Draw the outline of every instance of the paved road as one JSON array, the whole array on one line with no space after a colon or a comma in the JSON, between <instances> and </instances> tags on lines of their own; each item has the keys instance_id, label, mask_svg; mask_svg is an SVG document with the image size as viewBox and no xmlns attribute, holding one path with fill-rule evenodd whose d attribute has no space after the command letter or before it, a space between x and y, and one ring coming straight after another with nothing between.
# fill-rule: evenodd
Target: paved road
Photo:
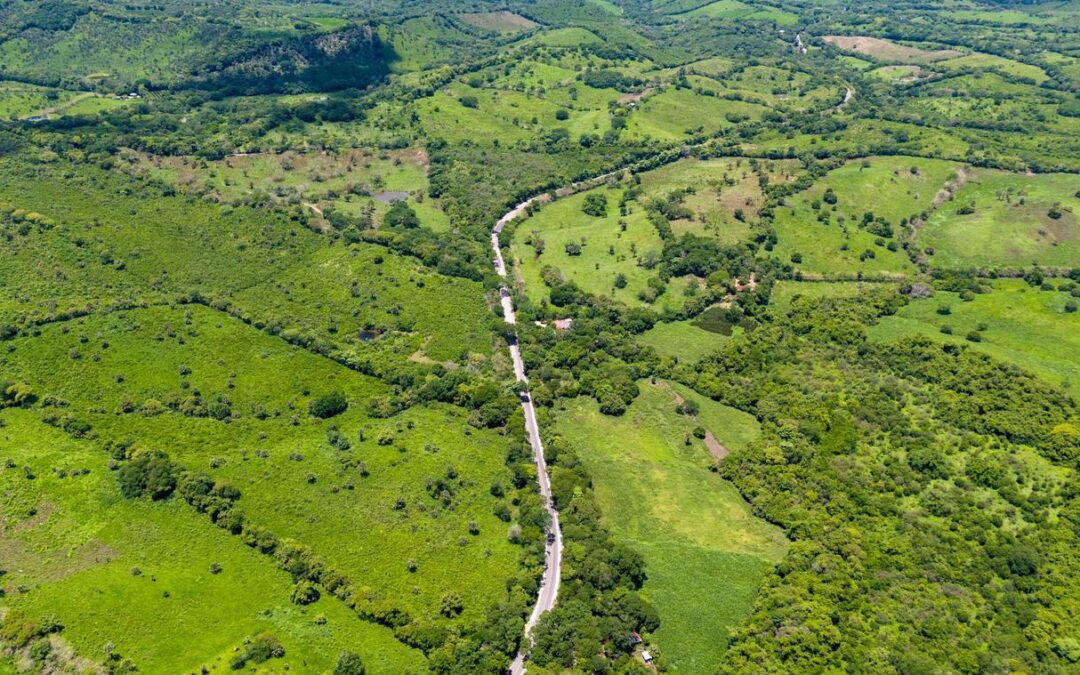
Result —
<instances>
[{"instance_id":1,"label":"paved road","mask_svg":"<svg viewBox=\"0 0 1080 675\"><path fill-rule=\"evenodd\" d=\"M525 625L525 637L528 642L536 622L543 613L553 608L556 603L561 573L562 539L558 513L552 501L550 481L533 403L526 387L520 396L525 419L525 426L534 455L540 491L551 520L548 539L545 549L545 566L537 601ZM499 234L507 223L524 213L530 203L539 198L535 197L521 203L501 218L493 229L492 242L495 270L504 281L499 291L505 323L516 326L516 321L510 291L506 284L507 272L499 244ZM509 348L516 380L527 385L528 381L515 332L515 336L510 340ZM522 675L525 671L523 654L518 652L510 670L515 675Z\"/></svg>"}]
</instances>

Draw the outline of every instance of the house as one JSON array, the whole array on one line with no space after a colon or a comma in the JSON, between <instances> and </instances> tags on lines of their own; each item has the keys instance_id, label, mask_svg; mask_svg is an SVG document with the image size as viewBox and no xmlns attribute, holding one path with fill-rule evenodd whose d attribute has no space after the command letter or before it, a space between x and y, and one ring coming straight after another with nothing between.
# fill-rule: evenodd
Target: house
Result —
<instances>
[{"instance_id":1,"label":"house","mask_svg":"<svg viewBox=\"0 0 1080 675\"><path fill-rule=\"evenodd\" d=\"M639 633L634 630L631 634L631 644L636 645L642 642L642 639Z\"/></svg>"},{"instance_id":2,"label":"house","mask_svg":"<svg viewBox=\"0 0 1080 675\"><path fill-rule=\"evenodd\" d=\"M564 319L558 319L553 322L555 329L562 331L569 330L572 326L573 318L568 318Z\"/></svg>"},{"instance_id":3,"label":"house","mask_svg":"<svg viewBox=\"0 0 1080 675\"><path fill-rule=\"evenodd\" d=\"M653 659L651 653L647 650L643 650L642 654L642 658L645 663L651 663Z\"/></svg>"}]
</instances>

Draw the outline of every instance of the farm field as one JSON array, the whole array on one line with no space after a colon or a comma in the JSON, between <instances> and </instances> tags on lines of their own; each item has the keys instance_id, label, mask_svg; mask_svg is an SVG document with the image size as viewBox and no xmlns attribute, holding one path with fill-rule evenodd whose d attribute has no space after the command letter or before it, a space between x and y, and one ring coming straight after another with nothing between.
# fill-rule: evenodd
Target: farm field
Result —
<instances>
[{"instance_id":1,"label":"farm field","mask_svg":"<svg viewBox=\"0 0 1080 675\"><path fill-rule=\"evenodd\" d=\"M736 452L756 436L756 423L751 417L704 399L683 387L660 381L657 385L641 382L642 394L621 419L598 414L595 404L581 400L570 401L557 415L556 430L574 444L595 480L598 499L616 536L641 552L651 571L643 590L665 619L655 638L667 659L682 672L705 672L726 646L726 631L746 614L764 570L782 554L787 543L776 529L752 516L736 490L706 469L714 461L704 443L689 434L699 423ZM700 406L697 419L682 417L675 412L678 397L693 399ZM702 580L723 578L726 582L714 584Z\"/></svg>"},{"instance_id":2,"label":"farm field","mask_svg":"<svg viewBox=\"0 0 1080 675\"><path fill-rule=\"evenodd\" d=\"M822 39L844 51L850 51L873 57L881 61L891 62L929 63L953 57L961 56L959 51L947 49L927 49L905 45L889 40L874 37L827 35Z\"/></svg>"}]
</instances>

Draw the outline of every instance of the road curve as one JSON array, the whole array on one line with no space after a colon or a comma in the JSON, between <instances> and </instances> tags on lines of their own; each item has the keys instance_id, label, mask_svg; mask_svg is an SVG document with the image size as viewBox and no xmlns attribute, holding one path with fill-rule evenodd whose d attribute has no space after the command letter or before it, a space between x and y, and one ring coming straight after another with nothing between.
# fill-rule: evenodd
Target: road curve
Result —
<instances>
[{"instance_id":1,"label":"road curve","mask_svg":"<svg viewBox=\"0 0 1080 675\"><path fill-rule=\"evenodd\" d=\"M533 629L540 616L554 607L557 599L561 572L562 538L558 512L553 503L549 476L535 411L527 386L528 382L515 331L509 342L509 350L516 380L526 385L520 396L525 419L525 426L534 455L540 491L550 518L547 542L545 548L545 566L536 603L525 625L525 639L528 644ZM491 237L495 269L503 281L499 291L504 319L507 324L517 326L510 291L507 284L507 271L499 243L499 235L505 225L525 212L529 205L540 197L533 197L519 204L499 220L493 229ZM511 667L512 675L521 675L525 672L523 651L518 652Z\"/></svg>"},{"instance_id":2,"label":"road curve","mask_svg":"<svg viewBox=\"0 0 1080 675\"><path fill-rule=\"evenodd\" d=\"M562 547L562 536L558 512L552 500L550 481L535 411L527 386L529 381L521 358L516 329L509 341L509 350L516 380L526 385L520 396L529 441L533 451L541 494L550 517L550 523L545 551L545 566L536 603L525 625L525 640L527 645L531 640L531 633L541 615L553 608L556 603L561 575ZM526 199L502 216L493 227L491 238L495 271L503 281L499 290L504 319L507 324L516 326L516 318L508 283L508 273L499 242L499 235L507 224L526 213L530 205L547 202L551 198L545 193ZM556 196L560 197L572 194L584 188L592 187L625 171L626 167L572 183L556 191ZM519 650L510 669L511 675L521 675L525 673L524 652Z\"/></svg>"}]
</instances>

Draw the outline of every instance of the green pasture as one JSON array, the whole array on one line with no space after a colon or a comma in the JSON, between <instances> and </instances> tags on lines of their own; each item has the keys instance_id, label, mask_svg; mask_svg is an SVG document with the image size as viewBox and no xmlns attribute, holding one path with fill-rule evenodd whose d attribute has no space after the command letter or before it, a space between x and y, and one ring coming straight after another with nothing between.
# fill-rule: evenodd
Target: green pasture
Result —
<instances>
[{"instance_id":1,"label":"green pasture","mask_svg":"<svg viewBox=\"0 0 1080 675\"><path fill-rule=\"evenodd\" d=\"M398 643L389 629L361 620L339 600L328 596L304 608L289 602L292 585L288 573L178 500L162 503L121 498L114 474L106 469L106 452L42 423L36 412L11 410L0 414L0 455L17 466L0 470L5 505L0 546L4 551L9 619L36 621L53 615L65 626L59 636L81 657L100 662L105 644L115 645L115 653L134 662L142 672L190 672L205 666L211 672L230 673L228 660L246 638L268 631L280 639L287 654L273 666L306 672L324 672L332 668L338 652L348 649L361 655L370 673L424 672L423 655ZM27 480L23 467L29 467L35 479ZM211 564L220 566L220 573L211 573Z\"/></svg>"},{"instance_id":2,"label":"green pasture","mask_svg":"<svg viewBox=\"0 0 1080 675\"><path fill-rule=\"evenodd\" d=\"M933 249L932 263L936 266L949 267L1006 265L1021 266L1036 264L1074 267L1080 259L1080 222L1076 213L1080 208L1080 177L1070 174L1050 174L1026 175L987 169L977 169L956 193L954 199L941 205L932 215L919 235L919 245ZM970 208L971 213L959 213Z\"/></svg>"},{"instance_id":3,"label":"green pasture","mask_svg":"<svg viewBox=\"0 0 1080 675\"><path fill-rule=\"evenodd\" d=\"M1066 303L1078 301L1067 293L1034 288L1019 280L1000 280L993 282L993 292L977 295L969 302L961 301L956 293L937 292L930 298L913 300L894 316L884 318L868 331L872 340L885 341L913 335L925 336L940 342L964 345L1020 367L1054 384L1063 386L1075 396L1080 394L1080 314L1065 312ZM977 342L967 341L966 336L974 331L982 338ZM940 332L943 325L952 328L951 336ZM947 315L938 314L938 309L945 307L951 312Z\"/></svg>"},{"instance_id":4,"label":"green pasture","mask_svg":"<svg viewBox=\"0 0 1080 675\"><path fill-rule=\"evenodd\" d=\"M371 398L390 394L390 387L209 309L193 306L118 312L44 326L40 335L10 342L7 375L28 382L36 393L67 403L64 412L90 424L100 440L133 441L138 449L163 450L190 469L204 471L241 489L241 508L250 520L276 534L307 544L373 602L384 600L417 616L434 615L443 595L454 590L463 598L466 620L477 619L498 596L506 578L517 569L519 554L506 539L506 524L491 514L498 500L488 492L493 481L509 482L504 462L508 441L496 432L472 429L463 410L446 406L414 407L388 420L368 416ZM333 391L343 392L351 405L346 413L326 423L308 414L308 401ZM449 494L429 493L428 481L448 477ZM211 411L224 403L229 416L218 420ZM331 444L333 427L350 447Z\"/></svg>"},{"instance_id":5,"label":"green pasture","mask_svg":"<svg viewBox=\"0 0 1080 675\"><path fill-rule=\"evenodd\" d=\"M755 518L735 488L708 470L713 460L703 442L689 435L695 426L702 425L735 452L757 434L755 419L706 399L686 389L663 382L654 385L642 381L642 392L623 417L610 417L600 414L593 400L576 399L557 412L556 430L573 443L590 473L605 520L617 537L644 555L649 576L643 590L660 612L661 626L653 637L663 654L680 673L711 673L727 645L727 631L748 615L763 575L784 553L786 542L779 530ZM694 400L701 408L696 419L676 414L677 397Z\"/></svg>"}]
</instances>

